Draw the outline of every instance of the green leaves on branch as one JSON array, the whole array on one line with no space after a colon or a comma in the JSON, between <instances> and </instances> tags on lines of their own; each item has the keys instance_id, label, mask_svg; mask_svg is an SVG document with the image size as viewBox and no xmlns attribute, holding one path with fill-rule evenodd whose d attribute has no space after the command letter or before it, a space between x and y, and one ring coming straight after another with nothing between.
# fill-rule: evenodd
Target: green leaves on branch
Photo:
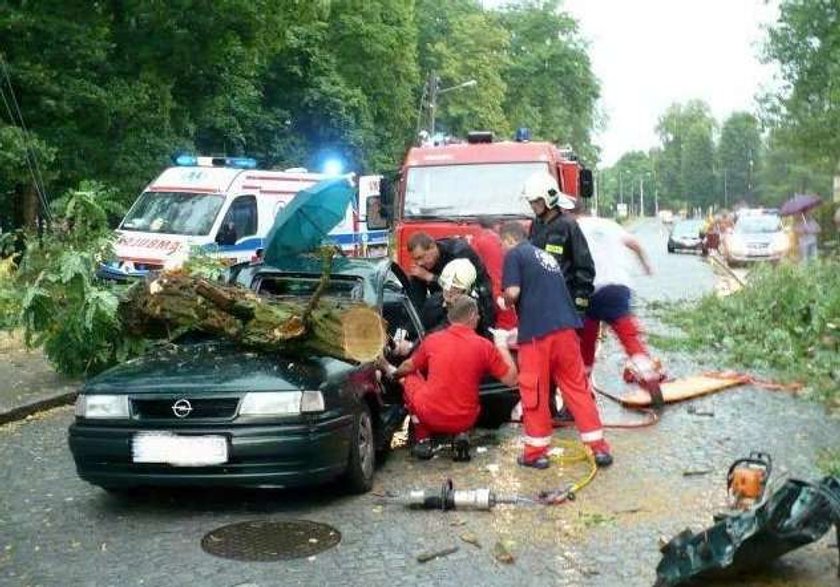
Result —
<instances>
[{"instance_id":1,"label":"green leaves on branch","mask_svg":"<svg viewBox=\"0 0 840 587\"><path fill-rule=\"evenodd\" d=\"M99 265L109 254L112 232L108 227L108 214L122 211L113 201L113 195L96 183L83 183L78 190L74 190L55 202L54 229L39 236L31 233L17 271L6 276L9 282L22 292L19 303L21 325L24 329L26 343L33 347L43 346L46 355L59 371L73 375L94 373L136 354L143 348L145 342L125 335L117 315L119 286L102 283L95 278ZM0 300L4 289L0 286Z\"/></svg>"},{"instance_id":2,"label":"green leaves on branch","mask_svg":"<svg viewBox=\"0 0 840 587\"><path fill-rule=\"evenodd\" d=\"M669 341L682 348L711 353L723 360L747 368L773 371L787 379L802 381L818 396L835 402L840 401L840 327L840 268L836 260L829 259L804 265L784 264L778 267L761 267L756 269L747 287L727 297L706 296L696 304L684 307L675 306L661 313L664 321L683 328L685 337Z\"/></svg>"}]
</instances>

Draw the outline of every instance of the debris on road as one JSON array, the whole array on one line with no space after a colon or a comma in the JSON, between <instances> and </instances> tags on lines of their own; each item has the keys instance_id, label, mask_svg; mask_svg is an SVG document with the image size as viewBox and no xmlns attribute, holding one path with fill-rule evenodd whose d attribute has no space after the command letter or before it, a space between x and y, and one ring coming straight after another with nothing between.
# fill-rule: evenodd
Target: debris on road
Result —
<instances>
[{"instance_id":1,"label":"debris on road","mask_svg":"<svg viewBox=\"0 0 840 587\"><path fill-rule=\"evenodd\" d=\"M506 564L513 564L515 561L515 557L511 552L508 544L505 543L508 541L498 540L494 546L494 558L501 563Z\"/></svg>"},{"instance_id":2,"label":"debris on road","mask_svg":"<svg viewBox=\"0 0 840 587\"><path fill-rule=\"evenodd\" d=\"M459 547L456 545L451 547L445 548L437 551L422 553L415 558L420 563L425 563L435 559L447 556L456 552L459 550Z\"/></svg>"},{"instance_id":3,"label":"debris on road","mask_svg":"<svg viewBox=\"0 0 840 587\"><path fill-rule=\"evenodd\" d=\"M715 525L696 533L687 528L661 547L662 559L657 567L656 587L671 587L692 580L701 580L722 577L763 565L790 551L820 539L833 525L840 537L840 478L826 477L815 483L790 478L776 491L768 494L766 490L770 469L769 456L754 452L749 458L736 460L729 470L727 491L730 498L730 511L715 516Z\"/></svg>"},{"instance_id":4,"label":"debris on road","mask_svg":"<svg viewBox=\"0 0 840 587\"><path fill-rule=\"evenodd\" d=\"M478 548L482 548L477 536L471 532L467 532L460 535L461 540Z\"/></svg>"}]
</instances>

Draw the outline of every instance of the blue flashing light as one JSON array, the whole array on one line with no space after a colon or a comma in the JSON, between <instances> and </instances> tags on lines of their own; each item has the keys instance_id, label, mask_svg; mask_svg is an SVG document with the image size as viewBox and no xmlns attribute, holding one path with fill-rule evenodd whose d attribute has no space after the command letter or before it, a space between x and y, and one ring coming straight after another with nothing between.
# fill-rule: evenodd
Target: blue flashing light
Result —
<instances>
[{"instance_id":1,"label":"blue flashing light","mask_svg":"<svg viewBox=\"0 0 840 587\"><path fill-rule=\"evenodd\" d=\"M344 166L343 162L339 159L335 158L331 158L326 160L323 166L323 173L330 176L337 176L342 174Z\"/></svg>"},{"instance_id":2,"label":"blue flashing light","mask_svg":"<svg viewBox=\"0 0 840 587\"><path fill-rule=\"evenodd\" d=\"M174 161L175 165L180 166L195 166L199 163L197 157L191 154L182 153L175 156Z\"/></svg>"},{"instance_id":3,"label":"blue flashing light","mask_svg":"<svg viewBox=\"0 0 840 587\"><path fill-rule=\"evenodd\" d=\"M254 158L242 157L229 157L225 159L225 166L227 167L243 169L257 169L257 162Z\"/></svg>"},{"instance_id":4,"label":"blue flashing light","mask_svg":"<svg viewBox=\"0 0 840 587\"><path fill-rule=\"evenodd\" d=\"M516 129L515 138L515 142L527 142L531 140L531 135L530 130L526 127L520 127Z\"/></svg>"}]
</instances>

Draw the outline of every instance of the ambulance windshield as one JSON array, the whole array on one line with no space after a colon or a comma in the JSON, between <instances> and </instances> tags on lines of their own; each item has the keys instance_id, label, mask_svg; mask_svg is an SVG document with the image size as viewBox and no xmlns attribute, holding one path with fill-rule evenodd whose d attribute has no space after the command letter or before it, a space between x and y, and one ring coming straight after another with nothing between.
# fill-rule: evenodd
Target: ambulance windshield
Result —
<instances>
[{"instance_id":1,"label":"ambulance windshield","mask_svg":"<svg viewBox=\"0 0 840 587\"><path fill-rule=\"evenodd\" d=\"M208 235L224 201L224 196L219 194L204 194L184 192L144 192L129 211L120 227L122 230L195 236L200 235Z\"/></svg>"},{"instance_id":2,"label":"ambulance windshield","mask_svg":"<svg viewBox=\"0 0 840 587\"><path fill-rule=\"evenodd\" d=\"M530 207L521 195L522 187L528 177L536 171L547 171L547 164L543 162L475 164L413 167L408 169L404 213L406 217L438 217L445 218L493 215L498 216L525 216L531 213Z\"/></svg>"}]
</instances>

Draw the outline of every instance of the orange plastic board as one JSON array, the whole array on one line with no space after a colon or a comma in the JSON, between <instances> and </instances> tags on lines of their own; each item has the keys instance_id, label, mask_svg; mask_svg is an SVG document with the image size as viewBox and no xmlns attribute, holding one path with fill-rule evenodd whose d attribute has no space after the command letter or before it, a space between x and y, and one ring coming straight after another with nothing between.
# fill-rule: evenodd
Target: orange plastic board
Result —
<instances>
[{"instance_id":1,"label":"orange plastic board","mask_svg":"<svg viewBox=\"0 0 840 587\"><path fill-rule=\"evenodd\" d=\"M666 403L672 403L686 400L716 392L724 389L742 384L744 381L742 377L736 377L726 378L705 376L701 375L677 379L663 383L661 387L663 398ZM650 406L651 402L650 394L640 388L636 388L631 392L621 396L621 402L626 405L638 407Z\"/></svg>"}]
</instances>

